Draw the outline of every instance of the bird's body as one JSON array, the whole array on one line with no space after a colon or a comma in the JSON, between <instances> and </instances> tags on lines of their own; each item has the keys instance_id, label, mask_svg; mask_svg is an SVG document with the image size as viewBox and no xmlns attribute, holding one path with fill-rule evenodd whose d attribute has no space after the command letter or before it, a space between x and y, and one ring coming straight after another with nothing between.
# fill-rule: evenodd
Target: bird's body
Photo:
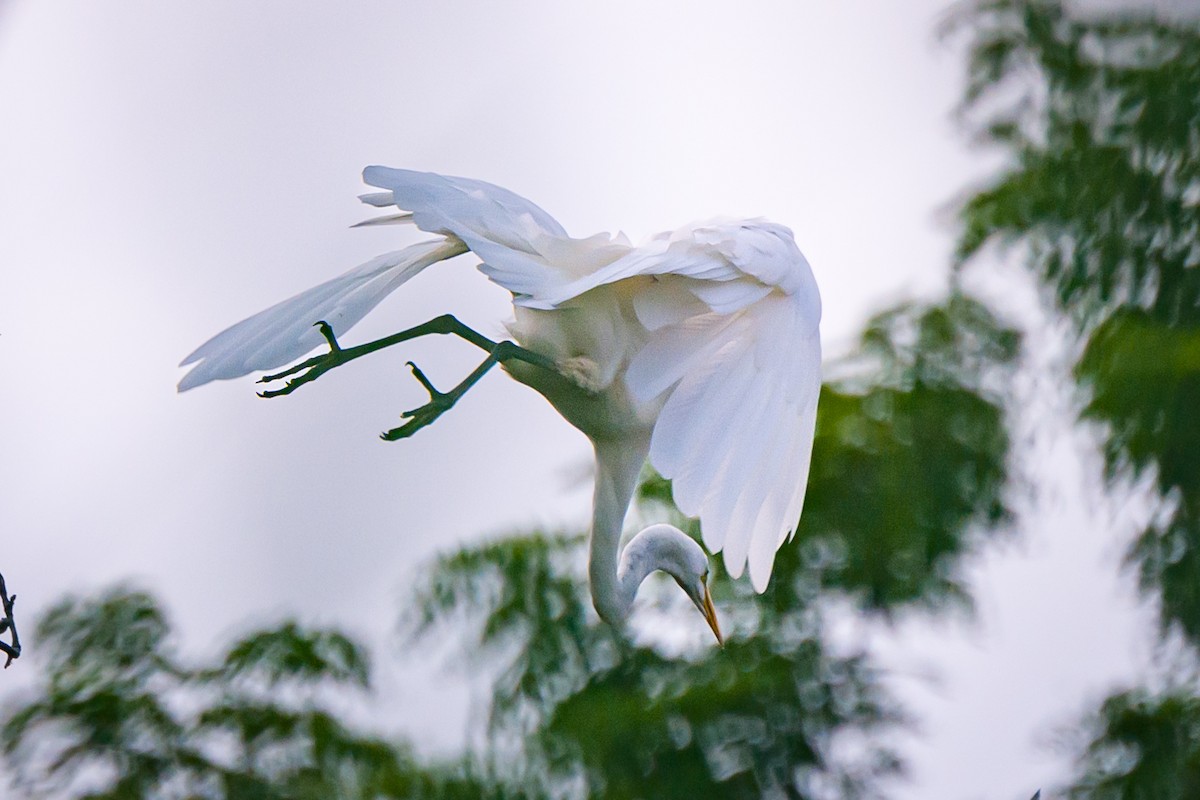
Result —
<instances>
[{"instance_id":1,"label":"bird's body","mask_svg":"<svg viewBox=\"0 0 1200 800\"><path fill-rule=\"evenodd\" d=\"M714 552L724 550L728 572L739 577L747 563L756 589L765 589L775 552L797 523L804 497L820 381L819 296L811 270L786 228L761 220L716 220L657 235L636 248L621 236L572 239L549 214L515 194L483 182L370 166L363 178L383 191L362 196L366 203L405 211L370 223L410 222L443 238L390 253L237 324L200 347L184 363L200 362L182 379L179 389L286 365L322 343L312 324L323 320L340 336L393 289L427 266L470 250L482 259L479 269L513 294L515 317L508 330L519 346L542 360L505 360L510 375L544 395L563 417L593 440L597 462L590 576L597 611L616 624L626 618L638 583L655 567L670 572L716 627L706 589L707 559L694 541L670 526L653 526L635 537L617 557L621 526L645 458L673 482L674 500L683 512L700 518L703 541Z\"/></svg>"}]
</instances>

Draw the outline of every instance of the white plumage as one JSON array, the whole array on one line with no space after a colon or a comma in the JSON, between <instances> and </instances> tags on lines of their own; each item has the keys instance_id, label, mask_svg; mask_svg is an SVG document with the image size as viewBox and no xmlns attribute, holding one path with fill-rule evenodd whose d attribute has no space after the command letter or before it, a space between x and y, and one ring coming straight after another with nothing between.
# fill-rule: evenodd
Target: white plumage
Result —
<instances>
[{"instance_id":1,"label":"white plumage","mask_svg":"<svg viewBox=\"0 0 1200 800\"><path fill-rule=\"evenodd\" d=\"M673 480L674 498L683 513L699 517L704 544L713 552L723 551L727 570L738 578L748 563L751 582L759 592L766 588L775 553L799 520L807 481L820 381L820 298L812 272L787 228L760 219L708 221L657 235L635 248L622 235L572 239L546 211L507 190L479 181L380 167L368 167L363 180L382 191L361 196L368 204L402 210L377 222L409 222L440 237L380 257L231 327L190 354L182 364L196 364L178 385L181 391L208 382L281 367L324 343L312 324L324 319L340 337L384 297L426 267L469 250L481 259L480 271L513 294L515 319L509 330L520 345L553 361L565 382L528 363L505 364L514 377L543 393L568 420L594 440L599 460L620 441L628 453L598 464L596 526L619 529L633 486L627 474L606 488L617 496L602 503L602 479L619 459L630 474L646 455L659 472ZM607 612L597 595L597 606L606 618L629 613L624 598ZM598 574L593 564L593 594L598 579L615 592L621 578Z\"/></svg>"}]
</instances>

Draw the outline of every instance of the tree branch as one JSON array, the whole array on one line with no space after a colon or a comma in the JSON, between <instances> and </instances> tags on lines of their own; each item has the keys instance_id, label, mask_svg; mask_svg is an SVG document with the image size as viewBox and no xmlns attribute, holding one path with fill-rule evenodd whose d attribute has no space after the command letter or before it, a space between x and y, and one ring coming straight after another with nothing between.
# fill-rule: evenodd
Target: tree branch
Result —
<instances>
[{"instance_id":1,"label":"tree branch","mask_svg":"<svg viewBox=\"0 0 1200 800\"><path fill-rule=\"evenodd\" d=\"M0 617L0 635L6 631L11 632L11 643L0 641L0 653L6 654L7 658L4 667L7 669L15 659L21 655L21 647L13 613L13 606L16 599L15 594L9 597L2 573L0 575L0 603L3 607L3 617Z\"/></svg>"}]
</instances>

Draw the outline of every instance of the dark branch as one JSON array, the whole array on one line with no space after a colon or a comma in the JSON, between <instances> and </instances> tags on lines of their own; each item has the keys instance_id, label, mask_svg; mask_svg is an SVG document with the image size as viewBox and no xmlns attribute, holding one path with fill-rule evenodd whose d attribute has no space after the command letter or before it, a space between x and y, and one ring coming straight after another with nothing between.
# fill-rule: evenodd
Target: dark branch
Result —
<instances>
[{"instance_id":1,"label":"dark branch","mask_svg":"<svg viewBox=\"0 0 1200 800\"><path fill-rule=\"evenodd\" d=\"M6 654L7 658L4 668L8 668L14 660L21 655L21 647L13 613L13 606L16 599L15 594L9 597L2 573L0 576L0 603L3 607L3 616L0 620L0 633L11 632L11 643L0 642L0 653Z\"/></svg>"}]
</instances>

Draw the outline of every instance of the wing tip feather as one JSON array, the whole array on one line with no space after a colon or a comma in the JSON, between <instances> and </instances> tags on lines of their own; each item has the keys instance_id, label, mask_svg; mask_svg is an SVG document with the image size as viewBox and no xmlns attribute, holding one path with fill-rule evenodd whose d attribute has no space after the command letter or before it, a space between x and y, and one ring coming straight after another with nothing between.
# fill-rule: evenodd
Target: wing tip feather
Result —
<instances>
[{"instance_id":1,"label":"wing tip feather","mask_svg":"<svg viewBox=\"0 0 1200 800\"><path fill-rule=\"evenodd\" d=\"M769 584L772 571L772 566L769 562L765 568L765 573L757 573L753 563L751 563L749 572L752 586L757 594L761 594L765 591Z\"/></svg>"}]
</instances>

